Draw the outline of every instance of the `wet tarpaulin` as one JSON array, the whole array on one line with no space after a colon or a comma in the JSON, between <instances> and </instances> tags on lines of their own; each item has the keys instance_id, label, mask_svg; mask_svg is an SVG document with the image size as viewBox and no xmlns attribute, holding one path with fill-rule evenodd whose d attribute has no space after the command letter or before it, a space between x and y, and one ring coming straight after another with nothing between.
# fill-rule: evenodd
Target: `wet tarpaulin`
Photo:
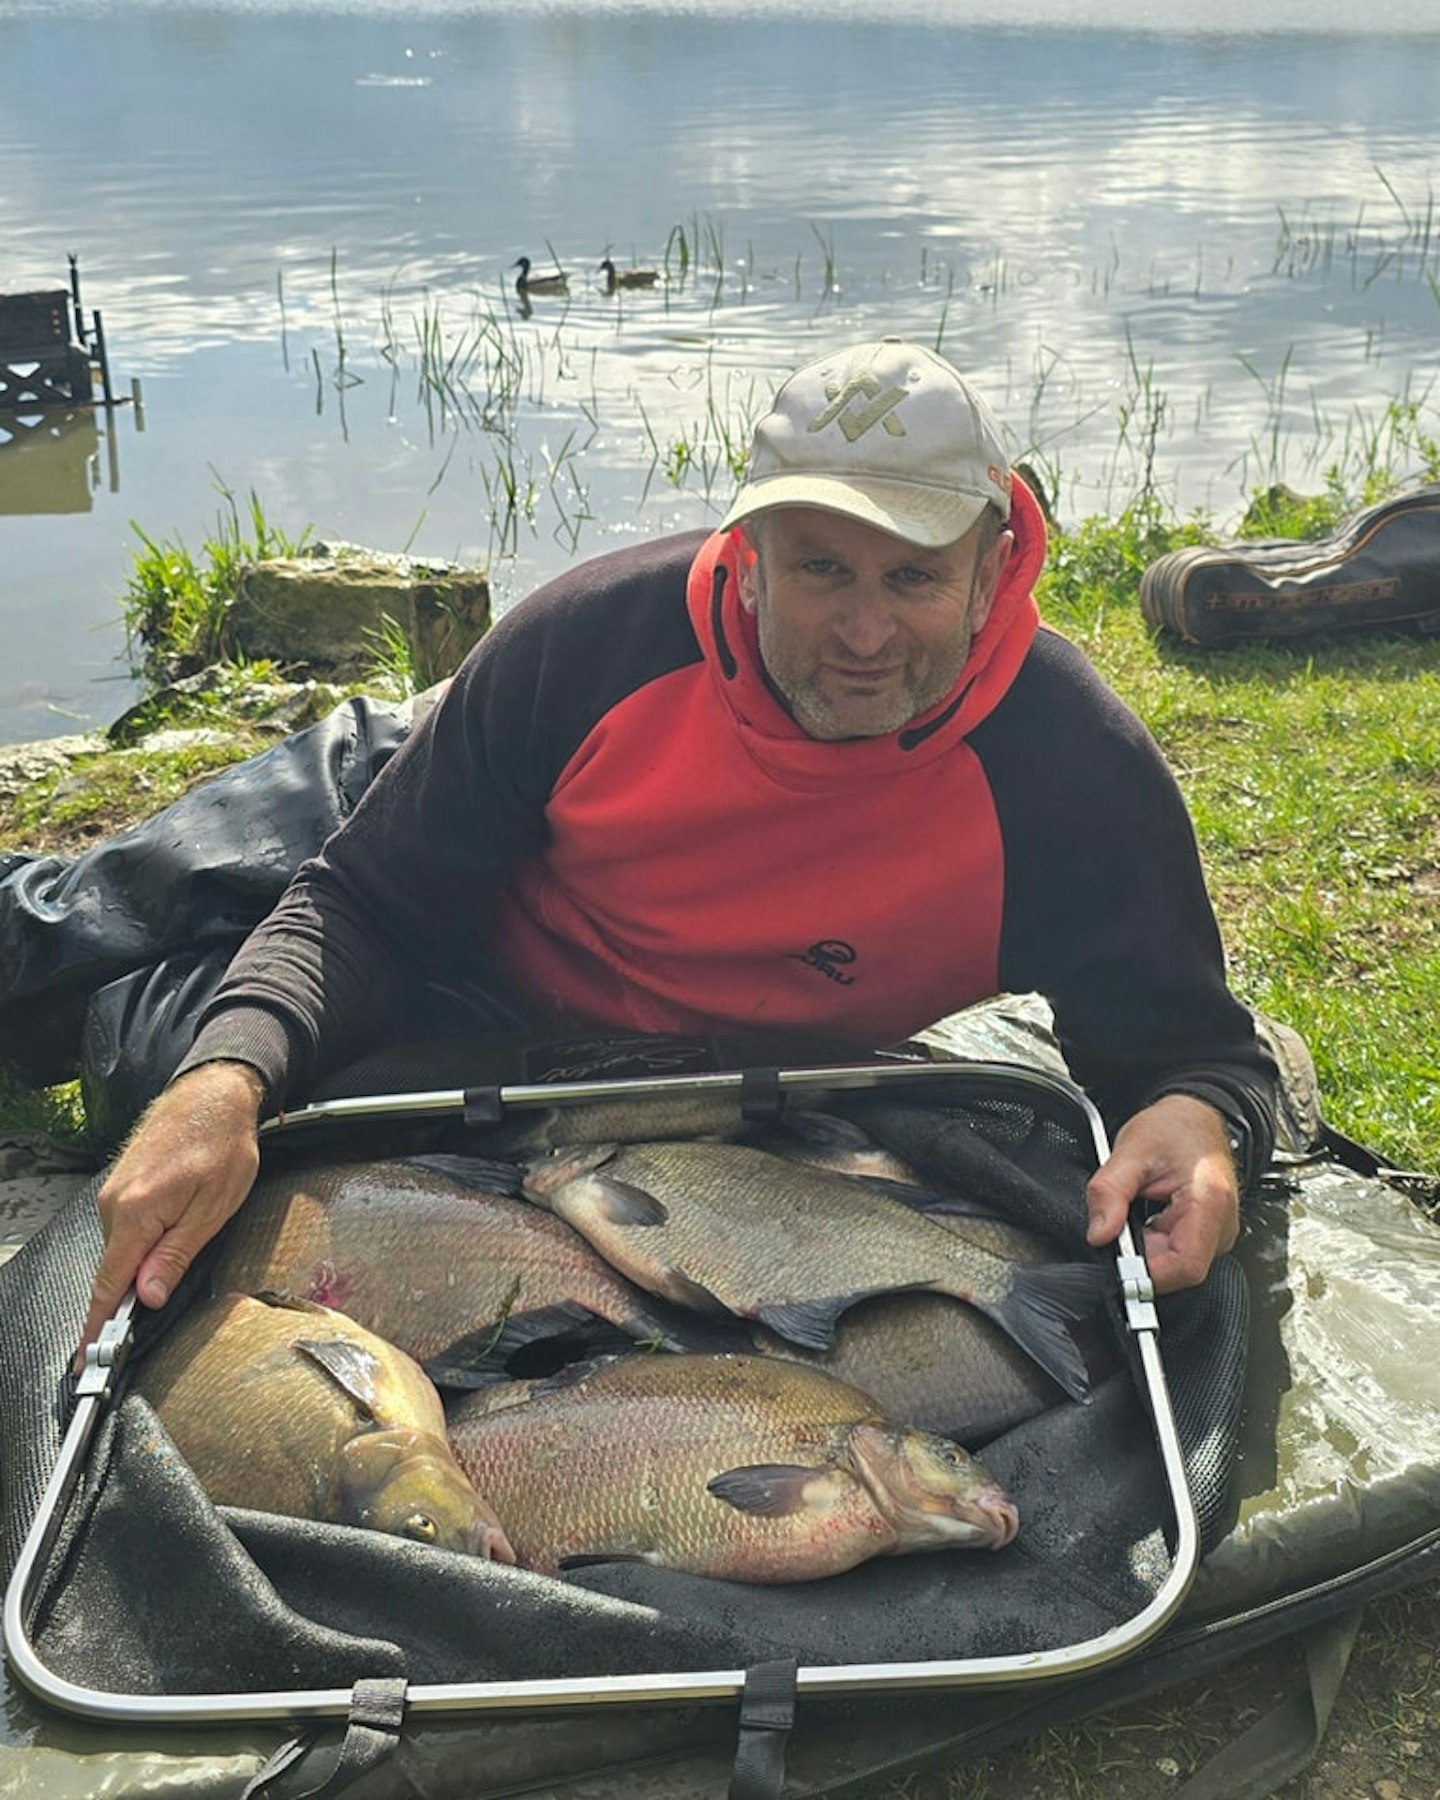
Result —
<instances>
[{"instance_id":1,"label":"wet tarpaulin","mask_svg":"<svg viewBox=\"0 0 1440 1800\"><path fill-rule=\"evenodd\" d=\"M228 769L140 825L73 857L0 855L0 1051L33 1085L49 1085L85 1073L96 1128L116 1137L165 1080L187 1047L195 1013L244 937L272 907L297 869L348 816L375 775L404 740L428 697L392 705L364 698L347 701L315 725ZM143 1034L126 1029L143 1017Z\"/></svg>"}]
</instances>

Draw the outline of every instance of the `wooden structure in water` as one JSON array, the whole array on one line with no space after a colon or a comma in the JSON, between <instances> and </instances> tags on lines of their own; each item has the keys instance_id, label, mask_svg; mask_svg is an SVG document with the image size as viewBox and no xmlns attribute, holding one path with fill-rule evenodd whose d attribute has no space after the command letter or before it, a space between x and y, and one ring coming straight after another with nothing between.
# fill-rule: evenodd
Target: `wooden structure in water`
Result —
<instances>
[{"instance_id":1,"label":"wooden structure in water","mask_svg":"<svg viewBox=\"0 0 1440 1800\"><path fill-rule=\"evenodd\" d=\"M70 256L70 288L0 295L0 414L42 414L46 409L96 405L96 377L100 383L100 402L109 408L115 404L100 312L95 310L87 327L81 303L77 260ZM6 418L7 431L17 422Z\"/></svg>"}]
</instances>

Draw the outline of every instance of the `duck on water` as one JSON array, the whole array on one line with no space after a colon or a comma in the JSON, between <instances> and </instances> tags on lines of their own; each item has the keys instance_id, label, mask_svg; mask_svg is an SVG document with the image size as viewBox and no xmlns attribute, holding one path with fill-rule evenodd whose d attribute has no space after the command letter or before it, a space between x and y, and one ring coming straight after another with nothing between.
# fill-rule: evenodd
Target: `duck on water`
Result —
<instances>
[{"instance_id":1,"label":"duck on water","mask_svg":"<svg viewBox=\"0 0 1440 1800\"><path fill-rule=\"evenodd\" d=\"M512 266L521 270L515 281L516 291L522 298L537 295L569 295L568 274L558 270L553 274L531 276L531 259L522 254Z\"/></svg>"},{"instance_id":2,"label":"duck on water","mask_svg":"<svg viewBox=\"0 0 1440 1800\"><path fill-rule=\"evenodd\" d=\"M601 260L599 267L606 279L605 292L610 295L621 289L639 290L654 287L659 279L659 270L651 268L631 268L618 270L612 259L608 257Z\"/></svg>"}]
</instances>

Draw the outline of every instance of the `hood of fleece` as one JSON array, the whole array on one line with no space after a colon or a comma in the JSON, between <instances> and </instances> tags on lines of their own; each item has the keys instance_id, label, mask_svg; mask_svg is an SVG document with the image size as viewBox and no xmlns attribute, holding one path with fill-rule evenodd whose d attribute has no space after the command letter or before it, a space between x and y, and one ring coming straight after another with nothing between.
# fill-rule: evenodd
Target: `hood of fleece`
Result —
<instances>
[{"instance_id":1,"label":"hood of fleece","mask_svg":"<svg viewBox=\"0 0 1440 1800\"><path fill-rule=\"evenodd\" d=\"M966 666L946 699L899 731L882 737L823 743L807 736L770 688L761 663L755 617L741 605L738 575L753 553L740 530L714 533L702 546L690 570L687 595L689 613L713 679L750 750L771 772L802 780L830 781L841 767L847 779L925 762L953 747L994 710L1019 671L1040 623L1032 589L1045 560L1046 536L1043 514L1029 490L1017 476L1014 480L1010 526L1017 540L986 624L976 636Z\"/></svg>"}]
</instances>

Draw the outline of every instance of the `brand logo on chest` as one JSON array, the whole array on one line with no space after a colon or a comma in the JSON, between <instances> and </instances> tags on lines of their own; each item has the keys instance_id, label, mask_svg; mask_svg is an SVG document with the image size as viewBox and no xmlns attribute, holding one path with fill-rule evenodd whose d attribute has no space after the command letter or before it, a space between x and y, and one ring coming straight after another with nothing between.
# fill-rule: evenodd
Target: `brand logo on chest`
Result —
<instances>
[{"instance_id":1,"label":"brand logo on chest","mask_svg":"<svg viewBox=\"0 0 1440 1800\"><path fill-rule=\"evenodd\" d=\"M844 985L854 985L855 977L845 971L846 967L856 962L858 953L852 945L841 939L819 940L802 953L789 953L791 960L797 960L814 969L831 981Z\"/></svg>"}]
</instances>

